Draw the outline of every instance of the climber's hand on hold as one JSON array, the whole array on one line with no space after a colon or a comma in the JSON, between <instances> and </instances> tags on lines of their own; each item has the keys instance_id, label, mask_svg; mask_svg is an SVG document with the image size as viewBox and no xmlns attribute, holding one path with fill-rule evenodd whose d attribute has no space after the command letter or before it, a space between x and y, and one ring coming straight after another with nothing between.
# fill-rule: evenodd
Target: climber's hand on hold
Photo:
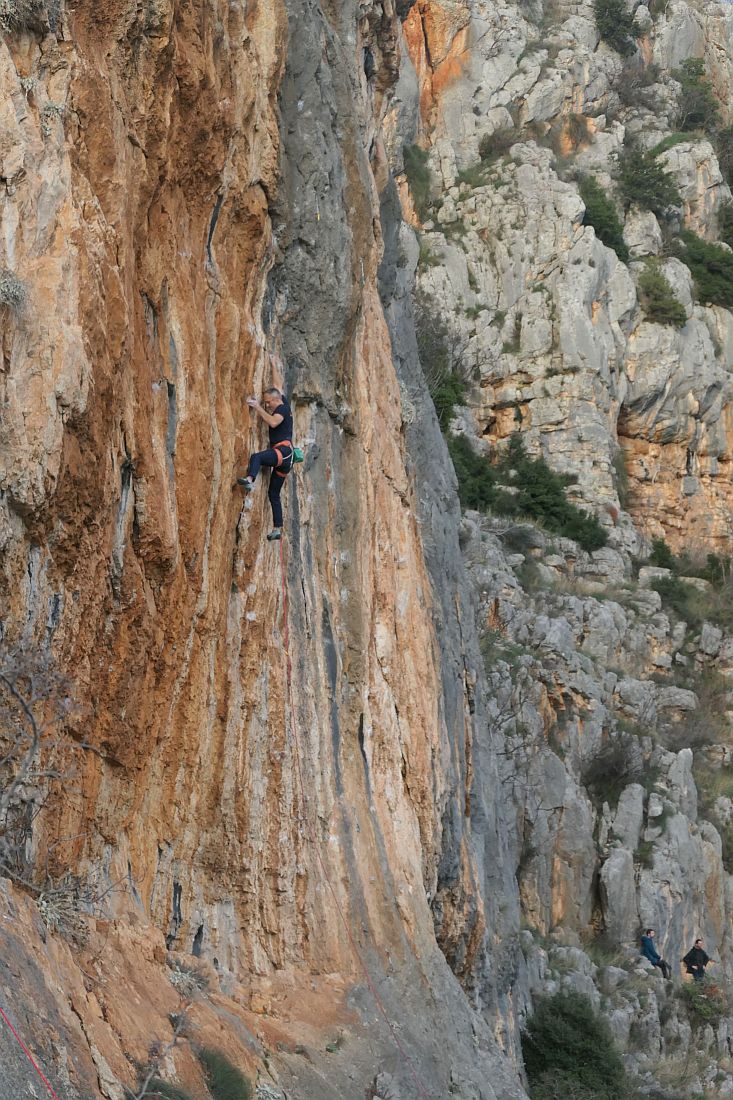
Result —
<instances>
[{"instance_id":1,"label":"climber's hand on hold","mask_svg":"<svg viewBox=\"0 0 733 1100\"><path fill-rule=\"evenodd\" d=\"M250 408L255 409L259 408L259 401L254 397L250 397L246 399L246 403Z\"/></svg>"}]
</instances>

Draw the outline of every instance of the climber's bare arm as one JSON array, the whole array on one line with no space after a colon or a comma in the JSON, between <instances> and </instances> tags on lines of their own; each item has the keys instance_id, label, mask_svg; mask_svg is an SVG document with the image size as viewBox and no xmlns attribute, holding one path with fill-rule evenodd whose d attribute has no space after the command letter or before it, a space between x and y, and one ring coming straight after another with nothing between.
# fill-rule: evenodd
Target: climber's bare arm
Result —
<instances>
[{"instance_id":1,"label":"climber's bare arm","mask_svg":"<svg viewBox=\"0 0 733 1100\"><path fill-rule=\"evenodd\" d=\"M278 389L282 394L284 391L284 378L280 367L279 360L273 359L271 364L272 378L272 386Z\"/></svg>"},{"instance_id":2,"label":"climber's bare arm","mask_svg":"<svg viewBox=\"0 0 733 1100\"><path fill-rule=\"evenodd\" d=\"M257 413L260 418L264 420L267 425L272 428L276 427L283 422L283 415L278 413L271 414L264 408L254 396L247 399L247 405Z\"/></svg>"}]
</instances>

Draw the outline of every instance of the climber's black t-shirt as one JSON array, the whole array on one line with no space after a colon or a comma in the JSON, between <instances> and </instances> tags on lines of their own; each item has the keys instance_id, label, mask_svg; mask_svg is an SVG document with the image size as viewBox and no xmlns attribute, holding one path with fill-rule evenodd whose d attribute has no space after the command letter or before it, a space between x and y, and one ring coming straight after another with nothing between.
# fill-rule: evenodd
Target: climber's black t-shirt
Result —
<instances>
[{"instance_id":1,"label":"climber's black t-shirt","mask_svg":"<svg viewBox=\"0 0 733 1100\"><path fill-rule=\"evenodd\" d=\"M270 447L287 440L292 441L293 421L291 409L286 397L283 395L282 403L275 409L272 415L281 415L283 418L282 422L275 427L269 427L269 441Z\"/></svg>"}]
</instances>

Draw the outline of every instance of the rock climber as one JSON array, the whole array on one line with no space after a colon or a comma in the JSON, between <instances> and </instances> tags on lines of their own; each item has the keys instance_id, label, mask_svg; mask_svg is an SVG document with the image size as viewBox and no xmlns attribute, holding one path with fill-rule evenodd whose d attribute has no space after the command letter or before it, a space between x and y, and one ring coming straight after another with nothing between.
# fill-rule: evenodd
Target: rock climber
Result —
<instances>
[{"instance_id":1,"label":"rock climber","mask_svg":"<svg viewBox=\"0 0 733 1100\"><path fill-rule=\"evenodd\" d=\"M695 981L703 981L705 974L705 968L708 963L714 962L703 949L703 943L702 939L698 938L691 949L684 957L682 961L686 968L687 973L692 975Z\"/></svg>"},{"instance_id":2,"label":"rock climber","mask_svg":"<svg viewBox=\"0 0 733 1100\"><path fill-rule=\"evenodd\" d=\"M280 540L282 536L283 517L280 496L285 479L293 465L293 420L290 406L283 392L283 378L278 368L273 365L273 383L264 393L261 404L254 396L247 399L247 404L268 425L269 439L269 449L251 454L246 477L236 479L246 492L252 492L261 466L271 467L268 495L272 510L273 528L267 536L268 541Z\"/></svg>"},{"instance_id":3,"label":"rock climber","mask_svg":"<svg viewBox=\"0 0 733 1100\"><path fill-rule=\"evenodd\" d=\"M663 975L666 980L671 980L671 968L668 962L661 957L656 949L654 941L654 930L649 927L641 937L641 954L651 962L653 966L658 967L662 970Z\"/></svg>"}]
</instances>

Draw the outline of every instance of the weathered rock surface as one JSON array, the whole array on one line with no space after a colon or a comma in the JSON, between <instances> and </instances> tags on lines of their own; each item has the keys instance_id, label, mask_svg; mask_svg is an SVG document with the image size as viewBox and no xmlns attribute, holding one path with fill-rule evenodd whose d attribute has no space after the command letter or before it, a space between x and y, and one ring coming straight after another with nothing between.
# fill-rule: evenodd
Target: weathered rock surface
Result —
<instances>
[{"instance_id":1,"label":"weathered rock surface","mask_svg":"<svg viewBox=\"0 0 733 1100\"><path fill-rule=\"evenodd\" d=\"M151 1039L169 1040L177 997L164 979L162 947L209 961L222 985L222 1005L315 1027L313 1055L298 1052L312 1040L277 1037L268 1048L287 1094L333 1096L367 1088L384 1066L396 1095L414 1095L416 1071L437 1095L520 1097L518 1072L496 1047L494 1022L516 1060L517 1025L509 1004L515 949L495 934L518 927L518 900L503 814L477 776L496 772L496 746L472 711L478 656L470 599L460 615L450 595L440 608L420 543L434 527L436 552L460 574L456 509L427 518L421 533L398 383L375 276L383 245L378 204L380 103L396 77L399 26L391 4L349 5L333 15L314 2L287 8L204 8L203 22L172 6L142 20L125 9L69 13L55 37L10 41L1 62L18 123L5 138L7 178L15 182L3 205L7 262L26 284L27 307L7 320L2 465L4 634L8 646L48 647L82 704L71 731L94 749L83 757L79 784L59 792L35 826L34 846L51 871L95 874L114 941L95 981L118 984L120 1012L97 1029L98 998L79 996L73 1017L65 1006L69 987L82 983L83 963L63 948L49 989L8 988L9 1005L20 1021L30 996L60 1018L43 1060L51 1076L67 1073L69 1098L94 1088L112 1097L133 1085ZM279 559L263 536L265 501L245 509L233 482L260 433L250 429L244 397L268 380L270 361L283 362L307 459L304 479L287 485L290 541L285 551L293 682L287 695ZM353 1021L361 1035L337 1071L327 1051L338 1017ZM17 967L39 949L33 906L8 895L21 909ZM401 1058L365 984L361 957L414 1065ZM165 1055L171 1079L197 1082L189 1045ZM265 1065L254 1024L241 1024L243 1068ZM126 930L139 927L152 966L127 983L114 968L131 967L140 948ZM130 1010L156 982L166 990L143 1017ZM442 669L439 636L441 617L456 649ZM306 1002L321 975L334 975L320 1004ZM445 1057L448 1020L456 1054ZM323 1016L335 980L342 992ZM22 78L37 79L27 104ZM443 470L438 492L454 487ZM465 799L476 805L475 834ZM477 997L469 1002L453 972Z\"/></svg>"},{"instance_id":2,"label":"weathered rock surface","mask_svg":"<svg viewBox=\"0 0 733 1100\"><path fill-rule=\"evenodd\" d=\"M654 146L671 127L679 85L669 78L682 58L704 53L714 88L727 86L731 70L730 47L713 48L729 15L722 4L709 4L702 11L674 4L647 31L668 83L654 84L648 95L619 100L630 74L621 71L619 56L597 42L590 3L570 17L558 8L544 25L550 37L538 43L531 14L475 3L471 15L475 44L442 96L443 110L433 116L431 167L442 185L425 238L436 261L421 270L418 283L453 327L465 375L477 384L471 399L481 433L493 444L521 427L531 449L542 452L556 468L577 475L579 494L609 526L619 523L617 463L626 466L629 484L622 502L648 537L665 536L674 547L728 546L731 517L729 488L730 312L693 302L690 274L678 260L666 261L664 271L691 319L681 331L646 321L627 269L583 224L584 208L578 192L577 174L590 171L607 187L613 187L613 164L626 136ZM730 196L711 143L691 137L659 155L679 187L683 225L705 237L715 237L717 210ZM655 216L631 208L623 232L633 258L658 255L663 245ZM517 145L478 169L479 143L501 128L515 130ZM687 44L670 49L672 26ZM721 114L728 120L730 99L721 96ZM471 167L472 174L462 180L457 171ZM463 103L460 126L453 116Z\"/></svg>"},{"instance_id":3,"label":"weathered rock surface","mask_svg":"<svg viewBox=\"0 0 733 1100\"><path fill-rule=\"evenodd\" d=\"M696 1031L682 1003L637 956L638 929L651 923L673 962L702 934L724 981L733 980L730 743L733 640L725 589L688 577L688 623L669 595L674 572L646 563L653 537L695 557L730 552L733 312L701 301L691 271L668 247L682 225L713 241L730 191L711 139L695 133L659 153L680 191L680 208L657 215L622 203L615 163L629 141L653 149L675 126L681 89L673 71L686 57L701 56L729 125L733 64L729 5L670 0L662 13L639 7L637 69L600 40L590 0L547 8L472 0L283 0L273 5L163 3L143 8L55 9L0 44L2 223L0 265L22 280L24 307L3 304L0 445L0 634L6 647L49 656L77 702L61 731L77 762L38 807L23 848L34 882L2 883L2 1000L67 1100L122 1100L147 1065L197 1093L205 1088L193 1043L223 1046L256 1083L258 1100L350 1097L521 1100L521 1026L537 995L572 988L605 1012L628 1065L650 1090L664 1077L659 1065L699 1054L688 1083L693 1092L730 1096L733 1018ZM600 519L609 542L593 554L530 525L465 512L416 348L422 307L443 321L469 392L453 424L489 455L515 433L572 482L567 494ZM266 543L267 504L260 489L244 506L234 480L263 437L244 400L268 381L271 365L283 368L307 462L287 483L285 543ZM600 240L587 220L579 183L592 173L622 217L628 262ZM658 262L687 318L678 328L654 320L639 288L647 261ZM55 927L40 877L95 887L73 897L73 927ZM4 1096L33 1095L28 1067L0 1028ZM418 141L428 151L428 198L412 202L403 148Z\"/></svg>"}]
</instances>

